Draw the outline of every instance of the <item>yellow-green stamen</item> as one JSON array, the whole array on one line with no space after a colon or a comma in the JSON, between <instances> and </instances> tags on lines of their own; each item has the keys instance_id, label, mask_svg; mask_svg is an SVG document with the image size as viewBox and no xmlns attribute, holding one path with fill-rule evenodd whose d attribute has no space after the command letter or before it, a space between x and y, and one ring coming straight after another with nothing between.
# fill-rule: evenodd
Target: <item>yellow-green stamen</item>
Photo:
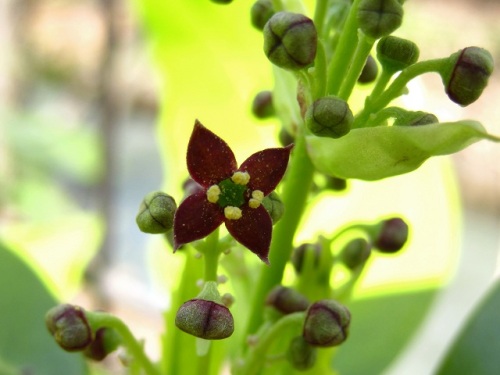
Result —
<instances>
[{"instance_id":1,"label":"yellow-green stamen","mask_svg":"<svg viewBox=\"0 0 500 375\"><path fill-rule=\"evenodd\" d=\"M237 220L241 218L242 216L242 210L237 207L232 206L228 206L224 208L224 214L227 219L232 220Z\"/></svg>"},{"instance_id":2,"label":"yellow-green stamen","mask_svg":"<svg viewBox=\"0 0 500 375\"><path fill-rule=\"evenodd\" d=\"M221 193L221 191L218 185L213 185L208 188L206 193L207 197L207 200L212 203L217 203L218 200Z\"/></svg>"},{"instance_id":3,"label":"yellow-green stamen","mask_svg":"<svg viewBox=\"0 0 500 375\"><path fill-rule=\"evenodd\" d=\"M250 208L258 208L261 204L264 198L264 194L262 191L258 190L254 190L253 192L252 190L252 198L250 198L248 203Z\"/></svg>"},{"instance_id":4,"label":"yellow-green stamen","mask_svg":"<svg viewBox=\"0 0 500 375\"><path fill-rule=\"evenodd\" d=\"M247 185L250 179L250 175L246 172L236 171L238 172L235 172L231 178L231 179L235 184L242 185Z\"/></svg>"}]
</instances>

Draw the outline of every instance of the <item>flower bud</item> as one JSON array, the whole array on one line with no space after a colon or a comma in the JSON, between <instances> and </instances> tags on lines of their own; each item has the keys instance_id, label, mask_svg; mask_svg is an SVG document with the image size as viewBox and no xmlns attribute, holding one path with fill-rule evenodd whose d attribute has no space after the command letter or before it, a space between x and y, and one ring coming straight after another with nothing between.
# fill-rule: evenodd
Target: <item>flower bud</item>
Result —
<instances>
[{"instance_id":1,"label":"flower bud","mask_svg":"<svg viewBox=\"0 0 500 375\"><path fill-rule=\"evenodd\" d=\"M407 242L409 229L407 224L402 218L393 218L382 221L379 225L377 237L374 240L374 247L380 251L386 253L394 253L400 250L405 244Z\"/></svg>"},{"instance_id":2,"label":"flower bud","mask_svg":"<svg viewBox=\"0 0 500 375\"><path fill-rule=\"evenodd\" d=\"M227 307L214 301L199 299L193 299L184 303L178 310L176 315L175 324L178 328L187 333L197 337L209 340L214 340L223 339L231 336L234 330L234 321L232 315Z\"/></svg>"},{"instance_id":3,"label":"flower bud","mask_svg":"<svg viewBox=\"0 0 500 375\"><path fill-rule=\"evenodd\" d=\"M378 73L378 67L376 62L374 58L370 55L367 58L367 59L360 75L357 80L358 83L363 84L367 84L373 82L374 82L377 77Z\"/></svg>"},{"instance_id":4,"label":"flower bud","mask_svg":"<svg viewBox=\"0 0 500 375\"><path fill-rule=\"evenodd\" d=\"M117 349L121 342L121 338L116 331L110 328L105 327L97 330L95 335L95 339L85 349L83 353L88 358L96 361L100 361L104 359L107 355L111 353Z\"/></svg>"},{"instance_id":5,"label":"flower bud","mask_svg":"<svg viewBox=\"0 0 500 375\"><path fill-rule=\"evenodd\" d=\"M168 232L172 228L174 215L177 207L174 199L170 196L162 192L157 191L147 194L140 205L139 212L136 217L136 222L140 230L146 233L156 234Z\"/></svg>"},{"instance_id":6,"label":"flower bud","mask_svg":"<svg viewBox=\"0 0 500 375\"><path fill-rule=\"evenodd\" d=\"M347 180L345 179L340 178L332 176L326 176L326 185L325 187L334 191L343 191L347 189Z\"/></svg>"},{"instance_id":7,"label":"flower bud","mask_svg":"<svg viewBox=\"0 0 500 375\"><path fill-rule=\"evenodd\" d=\"M377 45L377 58L384 70L390 73L394 73L400 71L417 62L419 55L419 48L415 43L409 40L393 36L387 36L380 39Z\"/></svg>"},{"instance_id":8,"label":"flower bud","mask_svg":"<svg viewBox=\"0 0 500 375\"><path fill-rule=\"evenodd\" d=\"M266 304L272 306L277 310L286 315L294 312L298 312L307 310L309 303L306 297L294 289L278 285L271 290L268 295L266 299Z\"/></svg>"},{"instance_id":9,"label":"flower bud","mask_svg":"<svg viewBox=\"0 0 500 375\"><path fill-rule=\"evenodd\" d=\"M45 324L59 346L66 351L79 351L84 349L93 341L93 334L88 321L85 315L85 310L81 307L68 304L61 304L50 309L45 316Z\"/></svg>"},{"instance_id":10,"label":"flower bud","mask_svg":"<svg viewBox=\"0 0 500 375\"><path fill-rule=\"evenodd\" d=\"M257 118L262 119L271 117L275 115L275 111L273 106L272 97L272 91L260 91L255 97L252 104L252 112Z\"/></svg>"},{"instance_id":11,"label":"flower bud","mask_svg":"<svg viewBox=\"0 0 500 375\"><path fill-rule=\"evenodd\" d=\"M313 244L305 243L294 249L292 253L291 260L292 264L294 267L297 274L301 274L306 257L313 257L311 264L315 267L319 267L319 265L321 254L321 246L318 244Z\"/></svg>"},{"instance_id":12,"label":"flower bud","mask_svg":"<svg viewBox=\"0 0 500 375\"><path fill-rule=\"evenodd\" d=\"M268 21L275 13L271 0L257 0L253 5L251 9L251 22L254 27L259 30L263 30L265 25Z\"/></svg>"},{"instance_id":13,"label":"flower bud","mask_svg":"<svg viewBox=\"0 0 500 375\"><path fill-rule=\"evenodd\" d=\"M315 135L323 137L339 138L349 133L354 117L346 101L334 96L328 96L316 100L307 110L305 117L305 121L308 128Z\"/></svg>"},{"instance_id":14,"label":"flower bud","mask_svg":"<svg viewBox=\"0 0 500 375\"><path fill-rule=\"evenodd\" d=\"M334 300L321 300L312 304L308 309L303 329L303 336L306 342L313 346L320 347L329 347L338 345L347 339L351 315L347 307Z\"/></svg>"},{"instance_id":15,"label":"flower bud","mask_svg":"<svg viewBox=\"0 0 500 375\"><path fill-rule=\"evenodd\" d=\"M452 101L462 106L466 106L472 103L478 99L487 85L489 78L493 71L494 64L492 56L487 50L477 47L467 47L455 53L450 56L448 65L441 74L446 93Z\"/></svg>"},{"instance_id":16,"label":"flower bud","mask_svg":"<svg viewBox=\"0 0 500 375\"><path fill-rule=\"evenodd\" d=\"M286 357L288 361L294 368L298 370L303 371L310 369L315 365L317 357L317 349L306 342L302 336L297 336L291 340L288 349L286 353Z\"/></svg>"},{"instance_id":17,"label":"flower bud","mask_svg":"<svg viewBox=\"0 0 500 375\"><path fill-rule=\"evenodd\" d=\"M278 135L278 139L281 145L283 146L287 146L294 142L295 140L292 134L290 134L286 128L282 127Z\"/></svg>"},{"instance_id":18,"label":"flower bud","mask_svg":"<svg viewBox=\"0 0 500 375\"><path fill-rule=\"evenodd\" d=\"M363 238L357 238L352 240L345 246L340 255L341 260L345 265L349 269L353 270L363 265L369 257L371 253L371 245Z\"/></svg>"},{"instance_id":19,"label":"flower bud","mask_svg":"<svg viewBox=\"0 0 500 375\"><path fill-rule=\"evenodd\" d=\"M284 213L285 209L284 205L277 193L273 191L267 196L263 199L262 204L263 206L269 214L271 218L274 225L280 220Z\"/></svg>"},{"instance_id":20,"label":"flower bud","mask_svg":"<svg viewBox=\"0 0 500 375\"><path fill-rule=\"evenodd\" d=\"M289 12L278 12L272 16L266 24L263 31L264 35L264 51L266 55L272 63L282 68L290 70L299 70L313 63L316 54L317 44L317 32L312 20L303 15Z\"/></svg>"},{"instance_id":21,"label":"flower bud","mask_svg":"<svg viewBox=\"0 0 500 375\"><path fill-rule=\"evenodd\" d=\"M359 26L364 33L368 36L377 39L390 34L398 28L399 28L402 22L403 14L403 8L397 0L361 0L359 5L357 17Z\"/></svg>"},{"instance_id":22,"label":"flower bud","mask_svg":"<svg viewBox=\"0 0 500 375\"><path fill-rule=\"evenodd\" d=\"M439 122L438 118L433 114L421 111L407 111L404 115L397 118L394 122L393 126L417 126L430 124Z\"/></svg>"}]
</instances>

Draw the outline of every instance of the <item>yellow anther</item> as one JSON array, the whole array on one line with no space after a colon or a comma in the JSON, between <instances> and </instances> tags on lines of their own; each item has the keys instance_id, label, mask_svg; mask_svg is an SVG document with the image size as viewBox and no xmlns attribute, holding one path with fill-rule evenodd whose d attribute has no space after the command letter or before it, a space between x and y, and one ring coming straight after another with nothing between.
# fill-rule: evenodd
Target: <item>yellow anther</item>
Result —
<instances>
[{"instance_id":1,"label":"yellow anther","mask_svg":"<svg viewBox=\"0 0 500 375\"><path fill-rule=\"evenodd\" d=\"M207 200L212 203L216 203L218 200L221 193L221 191L218 185L211 185L207 190L206 196L207 194Z\"/></svg>"},{"instance_id":2,"label":"yellow anther","mask_svg":"<svg viewBox=\"0 0 500 375\"><path fill-rule=\"evenodd\" d=\"M247 185L250 180L250 176L247 172L243 172L239 171L237 172L235 172L231 178L231 179L235 184L242 185Z\"/></svg>"},{"instance_id":3,"label":"yellow anther","mask_svg":"<svg viewBox=\"0 0 500 375\"><path fill-rule=\"evenodd\" d=\"M259 207L261 205L261 201L260 201L256 199L251 198L250 200L249 198L248 204L250 208L254 208L254 209Z\"/></svg>"},{"instance_id":4,"label":"yellow anther","mask_svg":"<svg viewBox=\"0 0 500 375\"><path fill-rule=\"evenodd\" d=\"M264 198L264 194L262 191L258 190L254 190L253 192L252 190L252 198L250 198L248 203L250 208L258 208L262 202Z\"/></svg>"},{"instance_id":5,"label":"yellow anther","mask_svg":"<svg viewBox=\"0 0 500 375\"><path fill-rule=\"evenodd\" d=\"M240 208L231 206L228 206L224 208L224 214L227 219L232 220L237 220L241 218L242 216L242 212Z\"/></svg>"}]
</instances>

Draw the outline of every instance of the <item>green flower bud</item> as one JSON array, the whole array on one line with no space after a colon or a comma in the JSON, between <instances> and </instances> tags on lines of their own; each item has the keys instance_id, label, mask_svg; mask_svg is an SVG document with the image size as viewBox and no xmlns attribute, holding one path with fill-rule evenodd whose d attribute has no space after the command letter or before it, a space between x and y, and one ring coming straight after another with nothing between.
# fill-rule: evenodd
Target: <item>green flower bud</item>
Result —
<instances>
[{"instance_id":1,"label":"green flower bud","mask_svg":"<svg viewBox=\"0 0 500 375\"><path fill-rule=\"evenodd\" d=\"M288 361L294 368L298 370L303 371L310 369L315 365L317 357L317 349L306 342L302 336L297 336L291 340L288 349L286 353L286 357Z\"/></svg>"},{"instance_id":2,"label":"green flower bud","mask_svg":"<svg viewBox=\"0 0 500 375\"><path fill-rule=\"evenodd\" d=\"M448 97L454 102L462 106L466 106L472 103L478 99L487 85L489 78L493 71L494 64L492 56L487 50L477 47L467 47L453 54L449 58L449 64L441 73L442 80Z\"/></svg>"},{"instance_id":3,"label":"green flower bud","mask_svg":"<svg viewBox=\"0 0 500 375\"><path fill-rule=\"evenodd\" d=\"M359 5L357 17L359 26L364 33L368 36L377 39L390 34L398 28L399 28L402 22L403 14L403 8L397 0L362 0Z\"/></svg>"},{"instance_id":4,"label":"green flower bud","mask_svg":"<svg viewBox=\"0 0 500 375\"><path fill-rule=\"evenodd\" d=\"M345 179L340 178L331 176L325 176L326 178L326 188L329 189L336 191L343 191L347 189L347 180Z\"/></svg>"},{"instance_id":5,"label":"green flower bud","mask_svg":"<svg viewBox=\"0 0 500 375\"><path fill-rule=\"evenodd\" d=\"M294 142L295 140L293 136L288 132L286 128L282 127L280 130L278 137L279 141L282 146L287 146Z\"/></svg>"},{"instance_id":6,"label":"green flower bud","mask_svg":"<svg viewBox=\"0 0 500 375\"><path fill-rule=\"evenodd\" d=\"M165 233L171 229L173 225L173 220L176 209L177 208L175 200L170 196L162 192L157 191L147 194L140 205L139 212L136 217L136 222L140 230L146 233L156 234Z\"/></svg>"},{"instance_id":7,"label":"green flower bud","mask_svg":"<svg viewBox=\"0 0 500 375\"><path fill-rule=\"evenodd\" d=\"M266 299L266 304L272 306L283 314L289 314L295 312L305 311L309 307L309 302L306 297L294 289L278 285L271 290L268 295Z\"/></svg>"},{"instance_id":8,"label":"green flower bud","mask_svg":"<svg viewBox=\"0 0 500 375\"><path fill-rule=\"evenodd\" d=\"M421 111L407 111L404 115L397 118L394 122L393 126L417 126L430 124L439 122L438 118L433 114Z\"/></svg>"},{"instance_id":9,"label":"green flower bud","mask_svg":"<svg viewBox=\"0 0 500 375\"><path fill-rule=\"evenodd\" d=\"M251 9L251 22L254 27L259 30L263 30L265 25L268 21L275 13L271 0L257 0L253 5Z\"/></svg>"},{"instance_id":10,"label":"green flower bud","mask_svg":"<svg viewBox=\"0 0 500 375\"><path fill-rule=\"evenodd\" d=\"M316 54L317 44L317 32L312 20L303 15L289 12L278 12L272 16L266 24L263 31L264 37L264 51L266 55L272 63L282 68L290 70L298 70L304 68L313 63Z\"/></svg>"},{"instance_id":11,"label":"green flower bud","mask_svg":"<svg viewBox=\"0 0 500 375\"><path fill-rule=\"evenodd\" d=\"M263 206L269 214L272 220L274 226L282 217L284 213L285 209L284 205L279 196L274 190L267 196L263 199L262 204Z\"/></svg>"},{"instance_id":12,"label":"green flower bud","mask_svg":"<svg viewBox=\"0 0 500 375\"><path fill-rule=\"evenodd\" d=\"M363 238L356 238L349 242L344 248L340 254L340 258L347 268L353 270L365 264L371 253L371 245Z\"/></svg>"},{"instance_id":13,"label":"green flower bud","mask_svg":"<svg viewBox=\"0 0 500 375\"><path fill-rule=\"evenodd\" d=\"M312 346L321 347L329 347L338 345L345 341L348 335L350 320L351 316L349 310L345 306L334 300L321 300L312 304L308 310L303 329L303 334L304 340Z\"/></svg>"},{"instance_id":14,"label":"green flower bud","mask_svg":"<svg viewBox=\"0 0 500 375\"><path fill-rule=\"evenodd\" d=\"M307 243L301 245L293 250L291 257L291 262L294 267L297 274L301 274L306 257L312 257L313 259L312 263L314 267L319 267L319 265L321 254L321 246L318 244L311 244Z\"/></svg>"},{"instance_id":15,"label":"green flower bud","mask_svg":"<svg viewBox=\"0 0 500 375\"><path fill-rule=\"evenodd\" d=\"M85 310L81 307L68 304L61 304L50 309L45 316L45 324L59 346L66 351L80 351L86 348L92 341L94 336L87 319L85 315Z\"/></svg>"},{"instance_id":16,"label":"green flower bud","mask_svg":"<svg viewBox=\"0 0 500 375\"><path fill-rule=\"evenodd\" d=\"M400 71L417 62L419 55L419 48L415 43L409 40L393 36L387 36L380 39L377 45L377 58L384 70L390 73L394 73Z\"/></svg>"},{"instance_id":17,"label":"green flower bud","mask_svg":"<svg viewBox=\"0 0 500 375\"><path fill-rule=\"evenodd\" d=\"M361 84L366 84L374 82L377 77L378 73L378 67L376 62L374 58L370 55L369 55L367 59L360 75L358 78L357 82Z\"/></svg>"},{"instance_id":18,"label":"green flower bud","mask_svg":"<svg viewBox=\"0 0 500 375\"><path fill-rule=\"evenodd\" d=\"M121 343L121 338L115 330L106 327L100 329L96 331L95 338L85 349L83 353L88 358L97 361L101 361L109 354L116 350Z\"/></svg>"},{"instance_id":19,"label":"green flower bud","mask_svg":"<svg viewBox=\"0 0 500 375\"><path fill-rule=\"evenodd\" d=\"M383 221L377 225L377 235L374 239L374 247L384 253L394 253L400 250L406 243L408 239L409 228L407 223L402 218L392 218Z\"/></svg>"},{"instance_id":20,"label":"green flower bud","mask_svg":"<svg viewBox=\"0 0 500 375\"><path fill-rule=\"evenodd\" d=\"M339 138L349 133L351 125L354 119L353 115L346 101L334 96L328 96L316 100L308 109L305 116L305 121L306 125L311 132L317 136L335 138Z\"/></svg>"},{"instance_id":21,"label":"green flower bud","mask_svg":"<svg viewBox=\"0 0 500 375\"><path fill-rule=\"evenodd\" d=\"M252 104L252 112L257 118L262 119L271 117L275 115L275 111L273 106L272 97L272 91L260 91L255 97Z\"/></svg>"},{"instance_id":22,"label":"green flower bud","mask_svg":"<svg viewBox=\"0 0 500 375\"><path fill-rule=\"evenodd\" d=\"M227 307L217 302L201 299L193 299L184 303L178 310L176 315L175 324L178 328L187 333L197 337L209 340L214 340L223 339L231 336L234 330L234 321L232 315Z\"/></svg>"}]
</instances>

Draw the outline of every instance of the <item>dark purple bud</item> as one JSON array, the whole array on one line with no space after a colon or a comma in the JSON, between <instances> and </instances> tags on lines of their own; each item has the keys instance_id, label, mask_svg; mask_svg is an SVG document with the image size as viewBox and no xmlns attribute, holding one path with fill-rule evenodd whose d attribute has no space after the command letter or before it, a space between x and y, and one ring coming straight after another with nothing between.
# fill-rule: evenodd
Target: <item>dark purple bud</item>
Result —
<instances>
[{"instance_id":1,"label":"dark purple bud","mask_svg":"<svg viewBox=\"0 0 500 375\"><path fill-rule=\"evenodd\" d=\"M373 244L375 248L384 253L394 253L400 250L406 243L408 239L409 228L407 223L402 218L393 218L382 221L379 225L378 235L374 240Z\"/></svg>"},{"instance_id":2,"label":"dark purple bud","mask_svg":"<svg viewBox=\"0 0 500 375\"><path fill-rule=\"evenodd\" d=\"M306 342L302 336L297 336L291 340L290 344L286 353L286 357L288 361L294 368L298 370L303 371L310 369L315 365L317 357L317 349Z\"/></svg>"},{"instance_id":3,"label":"dark purple bud","mask_svg":"<svg viewBox=\"0 0 500 375\"><path fill-rule=\"evenodd\" d=\"M271 0L257 0L253 5L251 9L251 22L254 27L259 30L263 30L264 26L268 21L275 13Z\"/></svg>"},{"instance_id":4,"label":"dark purple bud","mask_svg":"<svg viewBox=\"0 0 500 375\"><path fill-rule=\"evenodd\" d=\"M378 67L376 62L374 58L373 58L370 54L367 59L360 75L358 78L358 83L363 84L367 84L373 82L374 82L377 77L378 73Z\"/></svg>"},{"instance_id":5,"label":"dark purple bud","mask_svg":"<svg viewBox=\"0 0 500 375\"><path fill-rule=\"evenodd\" d=\"M419 55L419 48L415 43L409 40L393 36L387 36L380 39L377 45L377 58L385 71L393 73L400 71L417 62Z\"/></svg>"},{"instance_id":6,"label":"dark purple bud","mask_svg":"<svg viewBox=\"0 0 500 375\"><path fill-rule=\"evenodd\" d=\"M454 102L462 106L466 106L472 103L478 99L487 85L489 78L493 71L494 64L492 56L487 50L477 47L468 47L450 56L448 66L441 74L442 79L445 86L445 90L449 98Z\"/></svg>"},{"instance_id":7,"label":"dark purple bud","mask_svg":"<svg viewBox=\"0 0 500 375\"><path fill-rule=\"evenodd\" d=\"M286 315L295 312L305 311L309 307L309 302L306 297L294 289L278 285L271 290L268 295L266 299L266 304L272 306L277 310Z\"/></svg>"},{"instance_id":8,"label":"dark purple bud","mask_svg":"<svg viewBox=\"0 0 500 375\"><path fill-rule=\"evenodd\" d=\"M357 238L350 241L344 248L340 254L340 257L345 266L350 269L353 270L365 264L371 253L371 246L366 239L362 238Z\"/></svg>"},{"instance_id":9,"label":"dark purple bud","mask_svg":"<svg viewBox=\"0 0 500 375\"><path fill-rule=\"evenodd\" d=\"M364 33L372 38L377 39L390 34L398 28L399 28L402 22L403 14L403 8L397 0L361 0L359 5L357 17L359 26Z\"/></svg>"},{"instance_id":10,"label":"dark purple bud","mask_svg":"<svg viewBox=\"0 0 500 375\"><path fill-rule=\"evenodd\" d=\"M282 68L290 70L298 70L304 68L313 63L316 55L317 43L317 32L312 20L301 14L286 12L278 12L272 16L266 24L263 31L264 37L264 51L266 55L272 63Z\"/></svg>"},{"instance_id":11,"label":"dark purple bud","mask_svg":"<svg viewBox=\"0 0 500 375\"><path fill-rule=\"evenodd\" d=\"M176 326L183 331L196 337L211 340L217 340L226 338L232 335L234 328L234 322L232 314L226 306L213 301L201 299L193 299L184 303L177 312L175 322Z\"/></svg>"},{"instance_id":12,"label":"dark purple bud","mask_svg":"<svg viewBox=\"0 0 500 375\"><path fill-rule=\"evenodd\" d=\"M339 138L349 133L354 117L346 101L334 96L328 96L316 100L307 110L305 117L305 121L306 125L311 132L317 136L335 138Z\"/></svg>"},{"instance_id":13,"label":"dark purple bud","mask_svg":"<svg viewBox=\"0 0 500 375\"><path fill-rule=\"evenodd\" d=\"M277 223L282 217L285 211L284 205L278 194L274 191L267 196L263 199L262 204L270 216L272 220L273 225Z\"/></svg>"},{"instance_id":14,"label":"dark purple bud","mask_svg":"<svg viewBox=\"0 0 500 375\"><path fill-rule=\"evenodd\" d=\"M103 360L106 356L116 350L121 343L121 339L117 332L110 328L105 327L97 330L95 336L94 340L85 348L83 353L86 357L95 361L99 361Z\"/></svg>"},{"instance_id":15,"label":"dark purple bud","mask_svg":"<svg viewBox=\"0 0 500 375\"><path fill-rule=\"evenodd\" d=\"M316 269L319 265L321 254L321 246L318 244L313 244L305 243L294 249L292 253L291 260L292 264L294 267L297 274L301 274L306 258L312 258L312 264Z\"/></svg>"},{"instance_id":16,"label":"dark purple bud","mask_svg":"<svg viewBox=\"0 0 500 375\"><path fill-rule=\"evenodd\" d=\"M280 130L278 137L279 141L282 146L287 146L293 143L294 143L295 139L293 135L291 135L289 131L283 127Z\"/></svg>"},{"instance_id":17,"label":"dark purple bud","mask_svg":"<svg viewBox=\"0 0 500 375\"><path fill-rule=\"evenodd\" d=\"M154 234L165 233L172 229L174 215L177 208L175 200L170 196L162 192L157 191L147 194L141 203L139 210L139 212L136 217L136 222L139 228L142 232Z\"/></svg>"},{"instance_id":18,"label":"dark purple bud","mask_svg":"<svg viewBox=\"0 0 500 375\"><path fill-rule=\"evenodd\" d=\"M85 310L81 307L68 304L63 304L54 307L47 312L45 316L45 322L48 329L60 347L67 351L80 351L86 348L92 341L94 336L87 319L85 315Z\"/></svg>"},{"instance_id":19,"label":"dark purple bud","mask_svg":"<svg viewBox=\"0 0 500 375\"><path fill-rule=\"evenodd\" d=\"M331 176L325 176L326 178L326 188L329 189L336 191L343 191L347 189L347 180L345 179L340 178Z\"/></svg>"},{"instance_id":20,"label":"dark purple bud","mask_svg":"<svg viewBox=\"0 0 500 375\"><path fill-rule=\"evenodd\" d=\"M271 117L275 115L275 111L273 106L272 97L272 91L260 91L255 97L252 104L252 112L258 119L263 119Z\"/></svg>"},{"instance_id":21,"label":"dark purple bud","mask_svg":"<svg viewBox=\"0 0 500 375\"><path fill-rule=\"evenodd\" d=\"M304 340L312 346L321 347L329 347L338 345L345 341L348 335L349 326L351 317L349 310L345 306L334 300L321 300L312 304L308 310L303 329L303 334Z\"/></svg>"}]
</instances>

